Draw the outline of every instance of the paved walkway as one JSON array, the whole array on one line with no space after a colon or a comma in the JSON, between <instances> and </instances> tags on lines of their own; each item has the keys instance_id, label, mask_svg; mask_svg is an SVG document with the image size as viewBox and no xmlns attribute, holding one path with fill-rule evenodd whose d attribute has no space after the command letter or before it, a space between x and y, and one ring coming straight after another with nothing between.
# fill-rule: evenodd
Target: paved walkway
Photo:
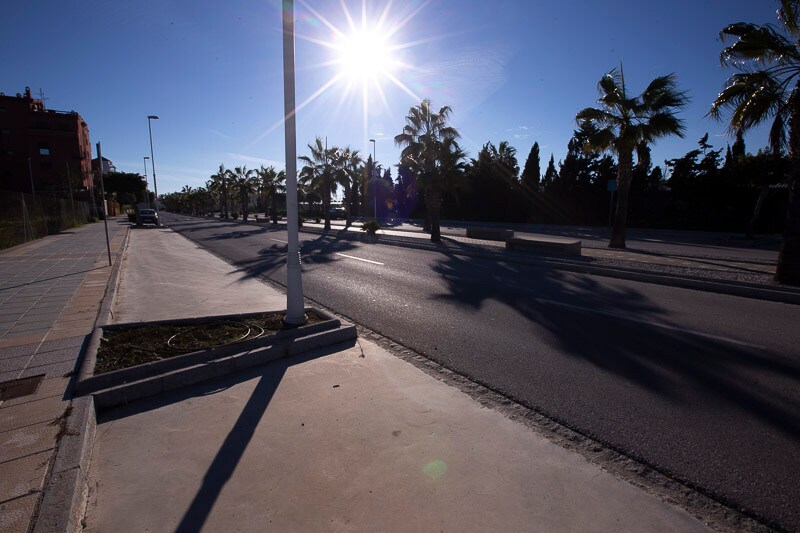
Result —
<instances>
[{"instance_id":1,"label":"paved walkway","mask_svg":"<svg viewBox=\"0 0 800 533\"><path fill-rule=\"evenodd\" d=\"M339 346L134 403L99 414L90 478L91 493L86 519L87 531L475 531L707 531L705 525L685 512L618 479L579 455L559 447L544 437L362 338L357 345ZM147 292L149 279L158 278L164 310L173 309L173 316L220 313L220 301L199 298L202 293L222 295L242 313L283 295L227 266L227 274L203 275L222 266L217 258L166 230L132 235L118 295ZM137 317L137 306L125 302L115 306L116 320L124 322ZM133 261L143 256L146 244L180 250L175 254L152 254L146 263ZM187 297L195 303L192 309L181 308L179 302Z\"/></svg>"},{"instance_id":2,"label":"paved walkway","mask_svg":"<svg viewBox=\"0 0 800 533\"><path fill-rule=\"evenodd\" d=\"M59 423L70 404L67 389L85 338L92 331L111 271L108 263L104 223L94 223L12 248L0 252L0 383L37 376L43 378L34 393L12 399L0 399L0 530L10 533L28 531L38 506L58 444ZM112 260L116 261L128 227L126 221L116 218L109 220Z\"/></svg>"}]
</instances>

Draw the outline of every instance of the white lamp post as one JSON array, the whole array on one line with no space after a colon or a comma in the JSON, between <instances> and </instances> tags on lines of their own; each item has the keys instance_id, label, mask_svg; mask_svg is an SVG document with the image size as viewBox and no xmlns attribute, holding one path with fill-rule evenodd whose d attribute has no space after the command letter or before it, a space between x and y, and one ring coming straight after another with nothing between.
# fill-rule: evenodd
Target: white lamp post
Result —
<instances>
[{"instance_id":1,"label":"white lamp post","mask_svg":"<svg viewBox=\"0 0 800 533\"><path fill-rule=\"evenodd\" d=\"M376 142L374 138L369 140L373 145L373 155L372 174L370 177L373 190L374 217L375 220L377 220L377 202L375 182L376 182Z\"/></svg>"},{"instance_id":2,"label":"white lamp post","mask_svg":"<svg viewBox=\"0 0 800 533\"><path fill-rule=\"evenodd\" d=\"M287 274L287 311L284 321L290 325L300 325L306 322L304 308L299 246L299 231L297 189L297 174L295 100L294 28L293 11L293 0L283 0L283 55L285 134L286 184L288 229Z\"/></svg>"},{"instance_id":3,"label":"white lamp post","mask_svg":"<svg viewBox=\"0 0 800 533\"><path fill-rule=\"evenodd\" d=\"M157 186L156 173L154 160L153 145L152 137L151 120L158 120L160 117L153 115L148 115L148 126L150 142L151 156L150 156L153 173L154 182L155 202L155 209L158 214L159 204Z\"/></svg>"},{"instance_id":4,"label":"white lamp post","mask_svg":"<svg viewBox=\"0 0 800 533\"><path fill-rule=\"evenodd\" d=\"M149 195L149 187L147 170L146 161L151 158L147 156L143 156L144 170L144 175L146 183L146 204L148 209L150 208Z\"/></svg>"}]
</instances>

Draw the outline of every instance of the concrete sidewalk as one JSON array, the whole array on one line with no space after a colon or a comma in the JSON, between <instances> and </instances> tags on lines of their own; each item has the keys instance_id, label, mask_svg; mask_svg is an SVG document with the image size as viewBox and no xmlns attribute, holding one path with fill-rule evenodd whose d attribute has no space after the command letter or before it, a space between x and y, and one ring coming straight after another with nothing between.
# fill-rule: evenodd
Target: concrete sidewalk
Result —
<instances>
[{"instance_id":1,"label":"concrete sidewalk","mask_svg":"<svg viewBox=\"0 0 800 533\"><path fill-rule=\"evenodd\" d=\"M527 426L514 421L363 338L357 343L280 361L244 374L237 374L98 414L97 433L91 471L91 492L86 521L88 531L359 531L372 530L548 531L703 531L707 528L690 514L617 478L579 455L561 448ZM257 280L243 277L231 267L221 274L219 259L166 230L132 234L114 318L121 323L138 318L143 304L131 304L131 296L152 291L148 280L159 279L160 305L175 311L171 316L230 313L229 304L238 312L252 311L251 305L278 303L282 295ZM135 259L160 246L180 252L151 254L145 263ZM191 309L177 307L183 299L192 299ZM222 298L203 300L199 293L216 294Z\"/></svg>"},{"instance_id":2,"label":"concrete sidewalk","mask_svg":"<svg viewBox=\"0 0 800 533\"><path fill-rule=\"evenodd\" d=\"M93 330L112 270L108 265L104 223L93 223L0 252L0 383L41 375L42 380L34 393L0 401L0 529L4 532L25 532L32 529L43 494L47 486L61 434L62 421L71 404L68 386L86 336ZM109 219L112 260L116 262L128 230L128 223L120 218Z\"/></svg>"}]
</instances>

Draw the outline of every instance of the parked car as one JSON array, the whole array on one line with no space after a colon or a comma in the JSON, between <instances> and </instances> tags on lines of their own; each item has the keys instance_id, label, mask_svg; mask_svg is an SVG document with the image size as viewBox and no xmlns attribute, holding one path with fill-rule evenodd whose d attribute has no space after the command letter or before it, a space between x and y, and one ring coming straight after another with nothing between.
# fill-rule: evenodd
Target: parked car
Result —
<instances>
[{"instance_id":1,"label":"parked car","mask_svg":"<svg viewBox=\"0 0 800 533\"><path fill-rule=\"evenodd\" d=\"M346 217L346 212L344 208L332 208L330 211L330 218L333 219L345 219Z\"/></svg>"},{"instance_id":2,"label":"parked car","mask_svg":"<svg viewBox=\"0 0 800 533\"><path fill-rule=\"evenodd\" d=\"M140 209L137 215L137 219L136 220L137 226L141 226L145 224L153 224L158 227L160 226L160 222L158 214L154 209Z\"/></svg>"}]
</instances>

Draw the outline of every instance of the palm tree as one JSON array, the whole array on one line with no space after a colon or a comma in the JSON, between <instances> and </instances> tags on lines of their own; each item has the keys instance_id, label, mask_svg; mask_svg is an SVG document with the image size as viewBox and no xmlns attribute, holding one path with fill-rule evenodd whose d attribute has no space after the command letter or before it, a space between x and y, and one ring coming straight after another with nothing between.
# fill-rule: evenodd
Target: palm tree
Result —
<instances>
[{"instance_id":1,"label":"palm tree","mask_svg":"<svg viewBox=\"0 0 800 533\"><path fill-rule=\"evenodd\" d=\"M260 189L261 193L270 199L270 208L273 224L278 224L277 203L278 193L284 189L285 175L284 171L277 172L273 166L266 167L262 166L256 173L260 182Z\"/></svg>"},{"instance_id":2,"label":"palm tree","mask_svg":"<svg viewBox=\"0 0 800 533\"><path fill-rule=\"evenodd\" d=\"M223 217L227 219L229 217L228 200L228 196L230 181L231 179L229 170L225 169L224 165L220 164L219 168L217 173L211 176L211 179L207 182L207 186L214 196L218 197L220 201L220 210Z\"/></svg>"},{"instance_id":3,"label":"palm tree","mask_svg":"<svg viewBox=\"0 0 800 533\"><path fill-rule=\"evenodd\" d=\"M729 25L720 32L721 39L735 41L721 52L720 59L723 65L732 66L740 71L729 78L724 89L716 98L709 113L713 118L720 119L725 112L730 111L729 131L742 133L772 119L769 135L770 148L777 154L787 146L790 165L788 179L790 192L785 229L774 280L784 284L800 285L800 106L800 0L782 0L778 13L783 32L770 25L761 26L742 22Z\"/></svg>"},{"instance_id":4,"label":"palm tree","mask_svg":"<svg viewBox=\"0 0 800 533\"><path fill-rule=\"evenodd\" d=\"M627 217L628 198L632 173L633 152L640 143L649 144L662 137L673 135L683 136L685 129L684 122L675 115L676 111L684 107L688 101L686 93L678 90L674 74L658 77L651 82L640 96L631 97L626 90L622 68L613 70L598 81L598 87L600 108L585 108L576 115L577 123L587 123L597 129L589 138L585 149L589 151L610 151L618 156L618 196L616 213L609 248L625 248L625 236Z\"/></svg>"},{"instance_id":5,"label":"palm tree","mask_svg":"<svg viewBox=\"0 0 800 533\"><path fill-rule=\"evenodd\" d=\"M228 171L233 184L239 195L242 217L244 221L248 220L250 195L255 193L258 189L259 181L255 178L256 170L247 170L245 165L241 167L236 167L232 170Z\"/></svg>"},{"instance_id":6,"label":"palm tree","mask_svg":"<svg viewBox=\"0 0 800 533\"><path fill-rule=\"evenodd\" d=\"M297 158L307 164L299 172L299 180L304 184L308 185L318 193L321 198L325 221L324 230L330 230L330 211L331 195L336 192L337 185L331 163L332 156L336 153L336 149L326 149L321 138L317 137L314 144L307 145L312 156L301 156Z\"/></svg>"},{"instance_id":7,"label":"palm tree","mask_svg":"<svg viewBox=\"0 0 800 533\"><path fill-rule=\"evenodd\" d=\"M432 111L430 99L425 99L419 105L411 107L406 118L406 123L401 134L395 136L395 143L403 148L399 162L416 174L418 183L423 190L426 207L427 217L430 222L431 241L438 243L441 239L439 221L443 193L446 186L442 163L460 149L457 142L459 135L456 129L447 124L452 111L449 106L444 106L437 112Z\"/></svg>"},{"instance_id":8,"label":"palm tree","mask_svg":"<svg viewBox=\"0 0 800 533\"><path fill-rule=\"evenodd\" d=\"M355 181L360 179L363 161L358 150L354 150L348 146L342 149L336 148L332 156L332 163L335 182L343 187L344 191L344 195L343 202L345 211L346 227L350 227L352 220L351 205L352 201L353 185Z\"/></svg>"}]
</instances>

